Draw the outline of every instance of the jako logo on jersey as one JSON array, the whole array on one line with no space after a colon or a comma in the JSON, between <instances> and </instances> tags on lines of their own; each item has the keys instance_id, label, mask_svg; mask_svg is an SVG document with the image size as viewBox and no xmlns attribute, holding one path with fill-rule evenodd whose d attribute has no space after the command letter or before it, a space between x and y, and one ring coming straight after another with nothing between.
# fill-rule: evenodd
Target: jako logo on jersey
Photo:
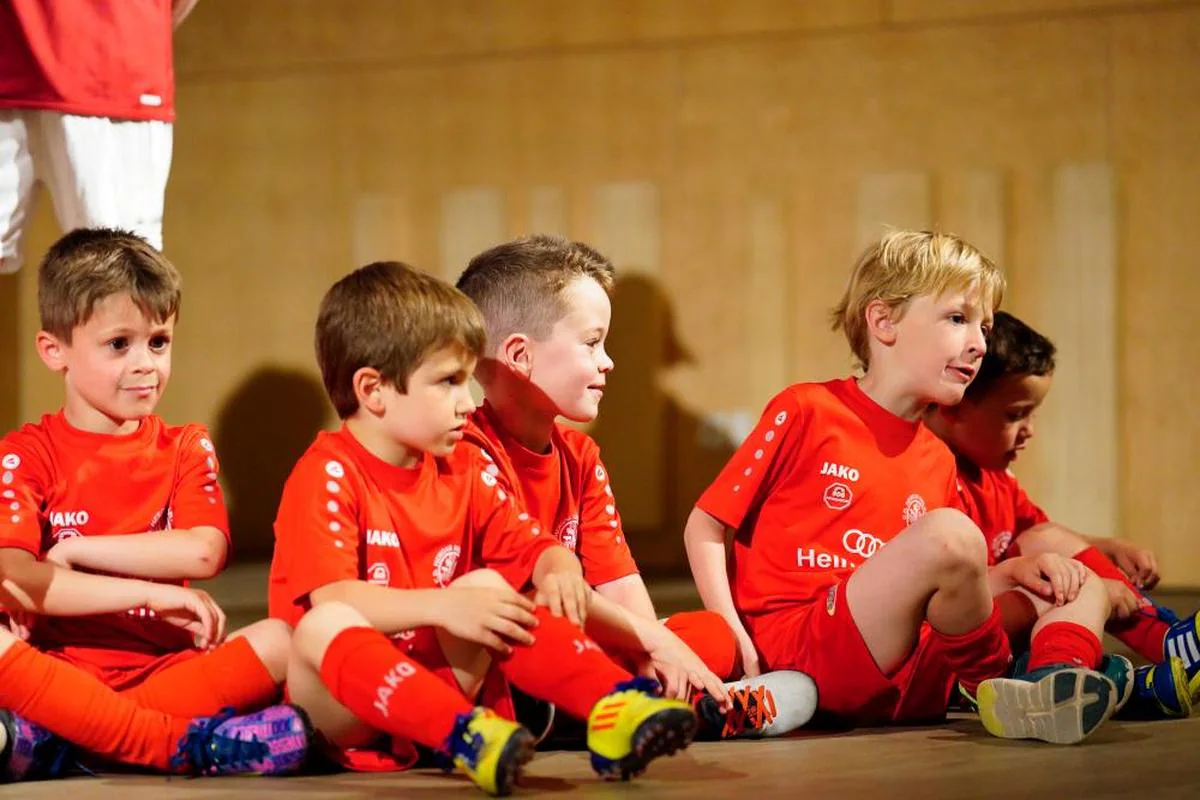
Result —
<instances>
[{"instance_id":1,"label":"jako logo on jersey","mask_svg":"<svg viewBox=\"0 0 1200 800\"><path fill-rule=\"evenodd\" d=\"M579 520L577 516L570 516L562 522L556 534L556 538L560 541L562 545L573 552L577 550L579 527Z\"/></svg>"},{"instance_id":2,"label":"jako logo on jersey","mask_svg":"<svg viewBox=\"0 0 1200 800\"><path fill-rule=\"evenodd\" d=\"M913 525L926 514L927 510L926 504L922 496L914 493L907 498L903 509L903 518L906 525Z\"/></svg>"},{"instance_id":3,"label":"jako logo on jersey","mask_svg":"<svg viewBox=\"0 0 1200 800\"><path fill-rule=\"evenodd\" d=\"M802 569L848 569L857 566L843 557L824 552L817 552L811 549L797 548L797 566Z\"/></svg>"},{"instance_id":4,"label":"jako logo on jersey","mask_svg":"<svg viewBox=\"0 0 1200 800\"><path fill-rule=\"evenodd\" d=\"M827 508L837 511L842 511L849 507L853 499L853 494L850 488L846 483L836 482L829 485L825 490L823 494L823 501Z\"/></svg>"},{"instance_id":5,"label":"jako logo on jersey","mask_svg":"<svg viewBox=\"0 0 1200 800\"><path fill-rule=\"evenodd\" d=\"M375 529L367 529L366 536L366 543L369 545L376 545L384 547L396 548L400 547L398 536L394 531Z\"/></svg>"},{"instance_id":6,"label":"jako logo on jersey","mask_svg":"<svg viewBox=\"0 0 1200 800\"><path fill-rule=\"evenodd\" d=\"M834 462L825 461L821 467L820 474L855 482L859 480L860 474L857 469L834 463Z\"/></svg>"},{"instance_id":7,"label":"jako logo on jersey","mask_svg":"<svg viewBox=\"0 0 1200 800\"><path fill-rule=\"evenodd\" d=\"M15 470L21 465L21 458L15 453L5 454L0 461L0 466L7 470Z\"/></svg>"},{"instance_id":8,"label":"jako logo on jersey","mask_svg":"<svg viewBox=\"0 0 1200 800\"><path fill-rule=\"evenodd\" d=\"M865 558L869 558L874 555L883 544L879 538L857 529L852 528L846 531L843 536L843 546L848 553L859 555Z\"/></svg>"},{"instance_id":9,"label":"jako logo on jersey","mask_svg":"<svg viewBox=\"0 0 1200 800\"><path fill-rule=\"evenodd\" d=\"M367 572L367 581L373 584L387 586L390 584L390 570L386 563L382 562L375 562L368 567Z\"/></svg>"},{"instance_id":10,"label":"jako logo on jersey","mask_svg":"<svg viewBox=\"0 0 1200 800\"><path fill-rule=\"evenodd\" d=\"M389 717L389 708L388 703L396 688L403 680L415 674L416 670L414 665L406 661L398 663L385 674L383 683L377 687L375 700L373 704L383 717Z\"/></svg>"},{"instance_id":11,"label":"jako logo on jersey","mask_svg":"<svg viewBox=\"0 0 1200 800\"><path fill-rule=\"evenodd\" d=\"M992 546L992 555L996 561L1000 561L1009 548L1013 539L1013 535L1011 531L1002 531L993 539Z\"/></svg>"},{"instance_id":12,"label":"jako logo on jersey","mask_svg":"<svg viewBox=\"0 0 1200 800\"><path fill-rule=\"evenodd\" d=\"M455 573L461 553L461 547L457 545L448 545L441 548L434 558L433 578L438 587L445 587L451 580Z\"/></svg>"},{"instance_id":13,"label":"jako logo on jersey","mask_svg":"<svg viewBox=\"0 0 1200 800\"><path fill-rule=\"evenodd\" d=\"M51 512L50 517L50 522L51 526L56 528L71 527L78 528L87 525L90 519L90 514L85 510L80 511L59 511Z\"/></svg>"}]
</instances>

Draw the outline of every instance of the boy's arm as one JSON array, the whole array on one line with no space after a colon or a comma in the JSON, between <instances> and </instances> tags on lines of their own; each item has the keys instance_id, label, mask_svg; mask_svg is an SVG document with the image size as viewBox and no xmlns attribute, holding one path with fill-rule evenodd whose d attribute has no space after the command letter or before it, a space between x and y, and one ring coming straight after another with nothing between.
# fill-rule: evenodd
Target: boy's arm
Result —
<instances>
[{"instance_id":1,"label":"boy's arm","mask_svg":"<svg viewBox=\"0 0 1200 800\"><path fill-rule=\"evenodd\" d=\"M14 548L1 548L0 553L0 604L6 611L20 611L45 616L73 617L122 612L145 608L158 612L161 617L196 634L201 647L219 642L224 622L223 614L207 594L176 585L94 575L67 570L38 560L29 552Z\"/></svg>"},{"instance_id":2,"label":"boy's arm","mask_svg":"<svg viewBox=\"0 0 1200 800\"><path fill-rule=\"evenodd\" d=\"M635 615L648 620L656 620L657 616L652 601L645 584L640 574L636 573L597 585L594 590L600 595L626 609Z\"/></svg>"},{"instance_id":3,"label":"boy's arm","mask_svg":"<svg viewBox=\"0 0 1200 800\"><path fill-rule=\"evenodd\" d=\"M754 677L761 673L757 652L738 614L733 601L728 575L725 544L727 528L724 524L696 506L691 513L685 527L684 538L689 564L702 602L706 608L721 615L731 627L739 644L745 677Z\"/></svg>"},{"instance_id":4,"label":"boy's arm","mask_svg":"<svg viewBox=\"0 0 1200 800\"><path fill-rule=\"evenodd\" d=\"M548 607L554 616L564 616L572 623L581 626L585 624L594 593L583 577L582 566L574 554L559 544L544 549L537 558L532 574L532 582L536 590L535 602Z\"/></svg>"},{"instance_id":5,"label":"boy's arm","mask_svg":"<svg viewBox=\"0 0 1200 800\"><path fill-rule=\"evenodd\" d=\"M45 558L69 567L157 580L204 579L218 575L229 553L228 518L218 477L220 468L211 439L203 426L189 424L180 435L177 464L171 465L176 471L169 502L170 511L163 531L131 532L110 536L76 537L63 540L50 549Z\"/></svg>"},{"instance_id":6,"label":"boy's arm","mask_svg":"<svg viewBox=\"0 0 1200 800\"><path fill-rule=\"evenodd\" d=\"M225 561L228 547L226 535L220 529L210 526L200 526L192 529L160 531L123 535L66 538L55 545L46 553L46 560L70 568L80 568L141 578L168 580L211 578L219 572Z\"/></svg>"}]
</instances>

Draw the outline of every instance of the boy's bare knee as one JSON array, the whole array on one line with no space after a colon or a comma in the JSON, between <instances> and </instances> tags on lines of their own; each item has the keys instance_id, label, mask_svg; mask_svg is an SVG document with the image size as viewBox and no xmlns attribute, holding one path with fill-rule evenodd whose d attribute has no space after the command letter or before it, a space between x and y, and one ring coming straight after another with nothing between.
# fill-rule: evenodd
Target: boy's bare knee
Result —
<instances>
[{"instance_id":1,"label":"boy's bare knee","mask_svg":"<svg viewBox=\"0 0 1200 800\"><path fill-rule=\"evenodd\" d=\"M1077 602L1085 603L1090 608L1097 608L1106 620L1111 612L1111 601L1107 590L1102 579L1088 568L1086 579L1080 588L1077 598Z\"/></svg>"},{"instance_id":2,"label":"boy's bare knee","mask_svg":"<svg viewBox=\"0 0 1200 800\"><path fill-rule=\"evenodd\" d=\"M929 545L931 558L938 569L942 570L984 572L987 566L987 553L986 542L979 528L963 513L954 509L944 508L930 511L917 524L922 537Z\"/></svg>"},{"instance_id":3,"label":"boy's bare knee","mask_svg":"<svg viewBox=\"0 0 1200 800\"><path fill-rule=\"evenodd\" d=\"M302 617L291 636L291 646L300 657L311 664L319 664L330 643L344 630L355 627L370 627L370 624L362 614L349 605L338 602L328 602L315 607Z\"/></svg>"},{"instance_id":4,"label":"boy's bare knee","mask_svg":"<svg viewBox=\"0 0 1200 800\"><path fill-rule=\"evenodd\" d=\"M510 588L509 584L501 574L495 570L483 568L471 571L453 581L450 585L458 587L481 588Z\"/></svg>"},{"instance_id":5,"label":"boy's bare knee","mask_svg":"<svg viewBox=\"0 0 1200 800\"><path fill-rule=\"evenodd\" d=\"M1057 553L1069 557L1076 555L1086 549L1089 545L1080 535L1052 524L1033 527L1021 533L1019 539L1019 546L1023 554L1032 555L1049 552Z\"/></svg>"}]
</instances>

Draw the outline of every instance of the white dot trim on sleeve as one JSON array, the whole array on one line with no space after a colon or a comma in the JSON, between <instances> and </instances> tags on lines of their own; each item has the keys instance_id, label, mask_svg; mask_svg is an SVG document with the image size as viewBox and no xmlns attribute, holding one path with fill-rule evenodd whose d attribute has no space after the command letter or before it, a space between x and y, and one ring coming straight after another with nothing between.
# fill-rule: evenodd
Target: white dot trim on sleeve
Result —
<instances>
[{"instance_id":1,"label":"white dot trim on sleeve","mask_svg":"<svg viewBox=\"0 0 1200 800\"><path fill-rule=\"evenodd\" d=\"M5 490L2 495L5 499L15 499L15 492L12 490Z\"/></svg>"},{"instance_id":2,"label":"white dot trim on sleeve","mask_svg":"<svg viewBox=\"0 0 1200 800\"><path fill-rule=\"evenodd\" d=\"M735 485L733 488L733 492L736 493L740 492L741 487L739 486L741 485Z\"/></svg>"},{"instance_id":3,"label":"white dot trim on sleeve","mask_svg":"<svg viewBox=\"0 0 1200 800\"><path fill-rule=\"evenodd\" d=\"M616 511L615 505L610 504L605 506L605 512L610 515L614 515Z\"/></svg>"},{"instance_id":4,"label":"white dot trim on sleeve","mask_svg":"<svg viewBox=\"0 0 1200 800\"><path fill-rule=\"evenodd\" d=\"M334 542L334 546L340 549L344 547L344 543L340 540L335 540Z\"/></svg>"},{"instance_id":5,"label":"white dot trim on sleeve","mask_svg":"<svg viewBox=\"0 0 1200 800\"><path fill-rule=\"evenodd\" d=\"M340 507L336 501L331 500L327 502L326 507L329 512L335 514L339 512Z\"/></svg>"},{"instance_id":6,"label":"white dot trim on sleeve","mask_svg":"<svg viewBox=\"0 0 1200 800\"><path fill-rule=\"evenodd\" d=\"M334 533L340 532L342 525L337 521L331 521L329 524L329 530Z\"/></svg>"},{"instance_id":7,"label":"white dot trim on sleeve","mask_svg":"<svg viewBox=\"0 0 1200 800\"><path fill-rule=\"evenodd\" d=\"M13 514L11 518L11 522L14 524L18 524L19 523L21 519L19 515L18 515Z\"/></svg>"},{"instance_id":8,"label":"white dot trim on sleeve","mask_svg":"<svg viewBox=\"0 0 1200 800\"><path fill-rule=\"evenodd\" d=\"M15 511L19 511L20 507L19 503L14 501L10 505L10 510Z\"/></svg>"},{"instance_id":9,"label":"white dot trim on sleeve","mask_svg":"<svg viewBox=\"0 0 1200 800\"><path fill-rule=\"evenodd\" d=\"M326 488L328 492L332 494L336 494L340 492L341 488L339 484L335 481L331 481L326 482Z\"/></svg>"},{"instance_id":10,"label":"white dot trim on sleeve","mask_svg":"<svg viewBox=\"0 0 1200 800\"><path fill-rule=\"evenodd\" d=\"M614 519L609 522L610 527L614 528L614 529L618 526L618 522Z\"/></svg>"},{"instance_id":11,"label":"white dot trim on sleeve","mask_svg":"<svg viewBox=\"0 0 1200 800\"><path fill-rule=\"evenodd\" d=\"M774 440L775 436L775 432L772 430L768 430L765 435L765 441L769 443Z\"/></svg>"},{"instance_id":12,"label":"white dot trim on sleeve","mask_svg":"<svg viewBox=\"0 0 1200 800\"><path fill-rule=\"evenodd\" d=\"M5 471L0 478L0 483L7 485L11 485L14 479L13 473L10 471Z\"/></svg>"},{"instance_id":13,"label":"white dot trim on sleeve","mask_svg":"<svg viewBox=\"0 0 1200 800\"><path fill-rule=\"evenodd\" d=\"M755 460L761 460L764 454L764 450L760 448L755 451L754 456Z\"/></svg>"},{"instance_id":14,"label":"white dot trim on sleeve","mask_svg":"<svg viewBox=\"0 0 1200 800\"><path fill-rule=\"evenodd\" d=\"M778 426L782 425L787 419L787 411L780 411L775 418L775 425Z\"/></svg>"}]
</instances>

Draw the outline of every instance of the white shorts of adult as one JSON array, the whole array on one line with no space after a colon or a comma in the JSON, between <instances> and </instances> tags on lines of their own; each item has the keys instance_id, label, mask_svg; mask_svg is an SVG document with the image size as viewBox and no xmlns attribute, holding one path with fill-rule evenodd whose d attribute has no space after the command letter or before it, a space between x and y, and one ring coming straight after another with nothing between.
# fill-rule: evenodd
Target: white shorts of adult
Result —
<instances>
[{"instance_id":1,"label":"white shorts of adult","mask_svg":"<svg viewBox=\"0 0 1200 800\"><path fill-rule=\"evenodd\" d=\"M61 229L67 231L80 227L114 227L132 231L146 238L156 248L161 250L164 196L172 155L173 124L160 121L125 121L102 117L69 115L52 111L21 109L0 109L0 273L18 271L22 261L21 241L35 202L38 184L47 185Z\"/></svg>"}]
</instances>

